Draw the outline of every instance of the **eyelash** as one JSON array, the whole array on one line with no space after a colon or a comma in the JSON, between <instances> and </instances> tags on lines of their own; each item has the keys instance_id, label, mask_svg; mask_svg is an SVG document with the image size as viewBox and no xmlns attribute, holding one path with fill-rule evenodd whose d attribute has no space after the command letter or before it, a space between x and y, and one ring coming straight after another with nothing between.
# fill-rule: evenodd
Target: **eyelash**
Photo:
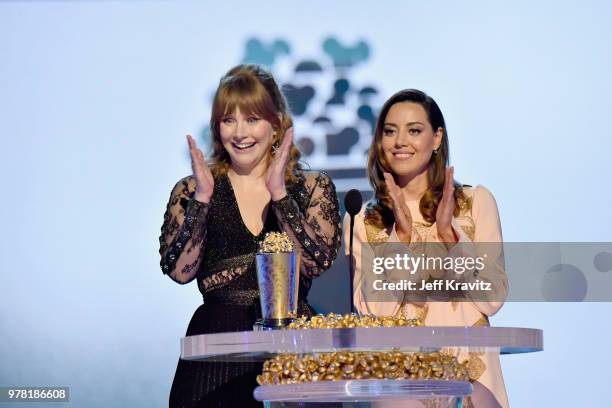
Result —
<instances>
[{"instance_id":1,"label":"eyelash","mask_svg":"<svg viewBox=\"0 0 612 408\"><path fill-rule=\"evenodd\" d=\"M222 118L222 123L227 124L231 123L236 120L232 117ZM247 122L251 123L252 124L256 123L261 119L258 117L249 117L248 119L247 117Z\"/></svg>"},{"instance_id":2,"label":"eyelash","mask_svg":"<svg viewBox=\"0 0 612 408\"><path fill-rule=\"evenodd\" d=\"M383 129L383 136L389 136L395 133L395 130L393 129ZM418 135L422 132L421 131L420 129L413 128L408 130L409 134L414 135Z\"/></svg>"}]
</instances>

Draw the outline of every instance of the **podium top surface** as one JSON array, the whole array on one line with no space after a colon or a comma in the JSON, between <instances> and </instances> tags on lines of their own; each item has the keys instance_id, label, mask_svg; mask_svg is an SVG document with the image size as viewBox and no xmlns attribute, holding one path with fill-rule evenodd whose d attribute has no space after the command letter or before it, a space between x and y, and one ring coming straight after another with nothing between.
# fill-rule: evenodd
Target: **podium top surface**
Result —
<instances>
[{"instance_id":1,"label":"podium top surface","mask_svg":"<svg viewBox=\"0 0 612 408\"><path fill-rule=\"evenodd\" d=\"M189 360L240 361L262 361L280 353L306 353L331 352L343 350L358 351L383 351L396 348L406 352L428 352L447 347L465 347L504 354L512 354L543 351L543 330L528 328L500 327L430 327L386 327L294 330L252 331L206 334L181 338L181 358Z\"/></svg>"}]
</instances>

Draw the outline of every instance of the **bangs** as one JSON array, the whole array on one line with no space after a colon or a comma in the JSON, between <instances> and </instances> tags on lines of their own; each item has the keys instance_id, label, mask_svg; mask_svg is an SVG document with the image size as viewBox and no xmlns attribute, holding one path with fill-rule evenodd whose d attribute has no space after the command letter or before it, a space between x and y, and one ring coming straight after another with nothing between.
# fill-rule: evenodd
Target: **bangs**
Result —
<instances>
[{"instance_id":1,"label":"bangs","mask_svg":"<svg viewBox=\"0 0 612 408\"><path fill-rule=\"evenodd\" d=\"M259 81L253 77L241 75L236 75L228 78L223 81L216 95L213 105L212 119L217 123L225 116L234 113L237 107L243 115L254 115L260 117L277 126L280 124L276 113L277 109L275 107L271 97Z\"/></svg>"}]
</instances>

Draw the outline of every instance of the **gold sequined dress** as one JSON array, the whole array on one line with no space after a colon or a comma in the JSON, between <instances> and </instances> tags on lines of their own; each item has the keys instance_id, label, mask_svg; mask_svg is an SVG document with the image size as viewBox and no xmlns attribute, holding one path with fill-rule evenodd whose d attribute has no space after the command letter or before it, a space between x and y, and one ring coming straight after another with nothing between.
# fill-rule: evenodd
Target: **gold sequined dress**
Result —
<instances>
[{"instance_id":1,"label":"gold sequined dress","mask_svg":"<svg viewBox=\"0 0 612 408\"><path fill-rule=\"evenodd\" d=\"M209 204L201 203L194 199L195 181L191 176L180 180L173 189L164 218L160 239L161 268L163 272L175 281L182 284L196 280L204 303L195 311L185 335L251 330L259 312L259 297L255 267L255 258L258 242L262 240L267 232L284 231L290 236L301 256L299 300L298 314L313 315L314 311L307 302L307 296L313 279L331 266L340 245L340 219L335 188L330 178L323 173L303 173L298 182L287 185L288 196L278 201L270 203L263 229L258 235L253 235L243 223L231 182L226 175L216 176L213 195ZM256 385L256 375L260 374L262 365L254 363L193 362L179 359L170 395L170 407L195 407L262 406L253 399L252 393Z\"/></svg>"}]
</instances>

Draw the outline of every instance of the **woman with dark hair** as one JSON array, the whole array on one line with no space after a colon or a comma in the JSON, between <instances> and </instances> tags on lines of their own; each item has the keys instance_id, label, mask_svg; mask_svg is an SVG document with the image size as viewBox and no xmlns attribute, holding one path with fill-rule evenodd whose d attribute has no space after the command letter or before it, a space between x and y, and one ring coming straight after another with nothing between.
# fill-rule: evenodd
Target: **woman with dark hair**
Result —
<instances>
[{"instance_id":1,"label":"woman with dark hair","mask_svg":"<svg viewBox=\"0 0 612 408\"><path fill-rule=\"evenodd\" d=\"M292 240L301 256L298 314L311 316L314 312L306 300L313 279L331 266L340 245L340 220L335 188L330 178L323 173L305 172L299 164L300 153L293 143L292 120L284 97L271 74L256 65L240 65L230 70L221 80L214 98L210 123L212 138L212 156L209 164L193 138L188 136L193 174L179 181L172 191L165 215L160 238L161 267L164 274L182 285L196 280L204 302L195 312L185 335L252 330L256 318L259 296L255 267L255 255L258 243L270 231L285 231ZM245 363L198 362L179 360L170 395L170 407L262 406L252 398L256 375L261 373L261 363Z\"/></svg>"},{"instance_id":2,"label":"woman with dark hair","mask_svg":"<svg viewBox=\"0 0 612 408\"><path fill-rule=\"evenodd\" d=\"M454 169L449 166L449 146L447 129L442 113L434 100L423 92L411 89L398 92L385 102L380 113L368 158L368 175L375 194L356 217L353 249L355 268L353 297L357 311L362 314L391 315L402 313L408 318L419 318L426 326L489 326L488 318L500 309L507 293L507 279L501 246L502 236L497 206L492 194L484 186L470 187L456 182L453 177ZM491 284L494 295L487 298L469 296L461 298L439 296L431 291L408 290L390 291L381 290L383 282L399 282L408 277L407 271L392 268L381 273L373 273L371 260L381 252L378 243L395 243L406 253L421 255L421 251L443 254L453 257L477 256L477 243L486 243L489 252L485 269L477 278ZM467 360L474 391L467 403L477 407L507 407L508 403L498 355L494 353L475 352L461 348L449 348L446 352L454 354L461 361ZM420 271L415 283L417 288L434 278L448 278L457 271ZM468 271L462 278L473 280L477 272ZM345 240L348 249L348 216L345 220Z\"/></svg>"}]
</instances>

